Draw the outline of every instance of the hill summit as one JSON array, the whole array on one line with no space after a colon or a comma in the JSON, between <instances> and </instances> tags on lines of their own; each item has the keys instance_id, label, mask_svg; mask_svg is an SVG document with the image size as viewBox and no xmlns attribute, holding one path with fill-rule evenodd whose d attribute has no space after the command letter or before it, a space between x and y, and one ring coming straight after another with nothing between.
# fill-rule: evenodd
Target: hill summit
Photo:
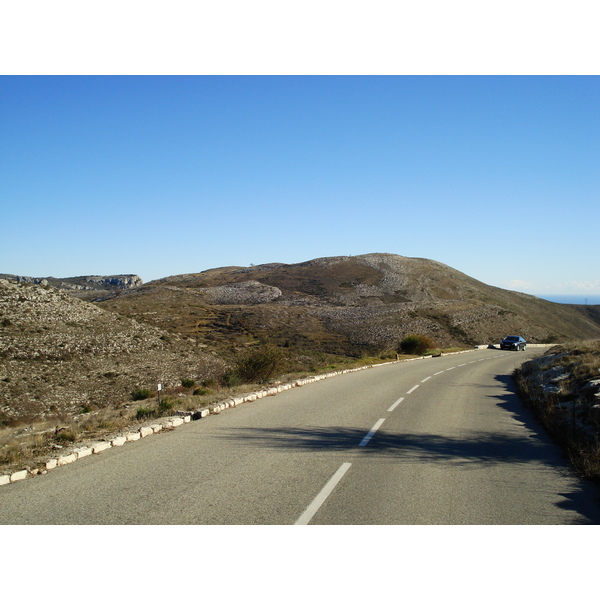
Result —
<instances>
[{"instance_id":1,"label":"hill summit","mask_svg":"<svg viewBox=\"0 0 600 600\"><path fill-rule=\"evenodd\" d=\"M394 347L405 335L415 333L430 336L440 346L496 343L507 334L518 333L531 342L552 343L569 339L588 339L600 336L600 312L598 308L557 304L529 295L487 285L439 262L384 253L360 255L320 258L296 264L273 263L248 267L224 267L191 274L178 275L152 281L122 295L102 302L103 307L193 338L197 341L217 346L221 343L250 344L265 342L284 346L355 355Z\"/></svg>"}]
</instances>

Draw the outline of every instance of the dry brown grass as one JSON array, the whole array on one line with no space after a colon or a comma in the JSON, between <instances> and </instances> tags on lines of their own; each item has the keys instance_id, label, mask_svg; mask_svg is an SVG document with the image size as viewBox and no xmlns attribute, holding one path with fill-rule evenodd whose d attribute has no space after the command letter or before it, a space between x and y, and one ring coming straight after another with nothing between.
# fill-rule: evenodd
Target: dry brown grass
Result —
<instances>
[{"instance_id":1,"label":"dry brown grass","mask_svg":"<svg viewBox=\"0 0 600 600\"><path fill-rule=\"evenodd\" d=\"M194 411L220 400L232 393L229 389L209 390L197 385L192 389L181 387L166 389L160 401L155 397L140 401L125 404L117 408L109 407L72 417L32 422L26 426L6 427L0 429L0 474L13 472L22 468L39 469L51 455L55 455L68 447L83 446L95 441L107 440L121 432L136 430L145 422L172 415L179 411ZM206 389L206 394L193 394L198 389Z\"/></svg>"},{"instance_id":2,"label":"dry brown grass","mask_svg":"<svg viewBox=\"0 0 600 600\"><path fill-rule=\"evenodd\" d=\"M586 381L600 376L600 340L592 340L584 342L564 344L555 348L554 353L565 353L557 363L567 366L577 381Z\"/></svg>"}]
</instances>

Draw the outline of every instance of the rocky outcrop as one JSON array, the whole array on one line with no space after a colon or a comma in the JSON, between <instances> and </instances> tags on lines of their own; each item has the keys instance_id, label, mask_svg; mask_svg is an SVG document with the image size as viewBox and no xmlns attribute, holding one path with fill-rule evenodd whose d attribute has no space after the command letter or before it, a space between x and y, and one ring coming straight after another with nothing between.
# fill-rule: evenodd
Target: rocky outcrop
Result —
<instances>
[{"instance_id":1,"label":"rocky outcrop","mask_svg":"<svg viewBox=\"0 0 600 600\"><path fill-rule=\"evenodd\" d=\"M21 283L33 284L44 285L44 286L48 285L48 278L39 278L35 277L21 276L9 274L0 274L0 279L4 279Z\"/></svg>"},{"instance_id":2,"label":"rocky outcrop","mask_svg":"<svg viewBox=\"0 0 600 600\"><path fill-rule=\"evenodd\" d=\"M0 274L0 279L5 279L15 281L21 283L35 284L53 287L67 291L115 291L135 289L140 287L143 283L142 279L137 275L132 274L103 276L80 276L68 278L40 277L33 277L5 274Z\"/></svg>"},{"instance_id":3,"label":"rocky outcrop","mask_svg":"<svg viewBox=\"0 0 600 600\"><path fill-rule=\"evenodd\" d=\"M96 276L88 276L72 278L68 281L78 280L82 280L85 285L92 286L87 289L105 289L106 286L127 289L139 288L143 283L142 279L136 275L130 274L128 275ZM67 281L65 279L65 285L68 285Z\"/></svg>"},{"instance_id":4,"label":"rocky outcrop","mask_svg":"<svg viewBox=\"0 0 600 600\"><path fill-rule=\"evenodd\" d=\"M561 445L577 471L582 476L600 482L600 377L600 340L553 347L543 356L524 363L515 371L514 376L524 402L540 420L556 442Z\"/></svg>"},{"instance_id":5,"label":"rocky outcrop","mask_svg":"<svg viewBox=\"0 0 600 600\"><path fill-rule=\"evenodd\" d=\"M598 373L598 353L600 349L599 342L589 342L574 350L557 346L543 356L524 363L516 372L517 383L529 402L554 427L570 430L574 428L581 434L585 434L593 438L598 436L600 424L600 379L590 374Z\"/></svg>"},{"instance_id":6,"label":"rocky outcrop","mask_svg":"<svg viewBox=\"0 0 600 600\"><path fill-rule=\"evenodd\" d=\"M202 292L206 294L214 304L260 304L270 302L282 296L282 291L276 287L263 284L257 281L246 281L248 282L236 283L229 285L219 286L202 289Z\"/></svg>"}]
</instances>

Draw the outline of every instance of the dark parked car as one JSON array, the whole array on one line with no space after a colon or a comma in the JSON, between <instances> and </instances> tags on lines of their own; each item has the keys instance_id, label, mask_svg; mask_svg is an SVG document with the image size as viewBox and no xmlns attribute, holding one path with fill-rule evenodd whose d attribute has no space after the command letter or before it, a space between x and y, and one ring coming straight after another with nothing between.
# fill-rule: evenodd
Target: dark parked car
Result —
<instances>
[{"instance_id":1,"label":"dark parked car","mask_svg":"<svg viewBox=\"0 0 600 600\"><path fill-rule=\"evenodd\" d=\"M501 349L515 350L517 351L522 350L524 351L526 347L526 341L522 336L511 335L502 340L500 346Z\"/></svg>"}]
</instances>

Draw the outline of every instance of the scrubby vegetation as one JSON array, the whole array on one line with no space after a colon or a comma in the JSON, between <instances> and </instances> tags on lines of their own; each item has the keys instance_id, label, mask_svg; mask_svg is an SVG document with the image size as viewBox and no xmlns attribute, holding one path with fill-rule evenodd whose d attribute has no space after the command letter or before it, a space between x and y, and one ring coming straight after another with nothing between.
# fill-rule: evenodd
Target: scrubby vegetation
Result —
<instances>
[{"instance_id":1,"label":"scrubby vegetation","mask_svg":"<svg viewBox=\"0 0 600 600\"><path fill-rule=\"evenodd\" d=\"M600 339L583 343L559 345L551 348L544 356L525 363L515 372L515 378L525 404L530 407L553 438L565 451L577 472L582 476L600 482Z\"/></svg>"},{"instance_id":2,"label":"scrubby vegetation","mask_svg":"<svg viewBox=\"0 0 600 600\"><path fill-rule=\"evenodd\" d=\"M417 355L422 356L429 350L433 350L436 346L435 342L428 336L417 334L411 334L404 337L399 344L398 348L398 352L404 354Z\"/></svg>"},{"instance_id":3,"label":"scrubby vegetation","mask_svg":"<svg viewBox=\"0 0 600 600\"><path fill-rule=\"evenodd\" d=\"M138 387L131 392L131 399L134 401L144 400L153 396L153 393L149 389L145 388L140 388Z\"/></svg>"},{"instance_id":4,"label":"scrubby vegetation","mask_svg":"<svg viewBox=\"0 0 600 600\"><path fill-rule=\"evenodd\" d=\"M186 339L174 335L167 341L163 339L164 331L123 316L113 314L92 303L76 299L59 290L39 285L11 282L0 278L0 320L9 320L11 326L0 326L0 427L26 426L36 421L68 420L84 411L96 411L106 408L117 408L131 400L139 401L149 397L147 390L156 389L157 383L172 387L185 378L197 380L220 376L228 364L223 359L194 346Z\"/></svg>"},{"instance_id":5,"label":"scrubby vegetation","mask_svg":"<svg viewBox=\"0 0 600 600\"><path fill-rule=\"evenodd\" d=\"M225 374L225 380L229 386L233 381L237 385L251 383L264 383L273 377L280 374L284 368L285 360L282 351L278 348L271 346L260 348L247 351L237 358L235 367Z\"/></svg>"}]
</instances>

